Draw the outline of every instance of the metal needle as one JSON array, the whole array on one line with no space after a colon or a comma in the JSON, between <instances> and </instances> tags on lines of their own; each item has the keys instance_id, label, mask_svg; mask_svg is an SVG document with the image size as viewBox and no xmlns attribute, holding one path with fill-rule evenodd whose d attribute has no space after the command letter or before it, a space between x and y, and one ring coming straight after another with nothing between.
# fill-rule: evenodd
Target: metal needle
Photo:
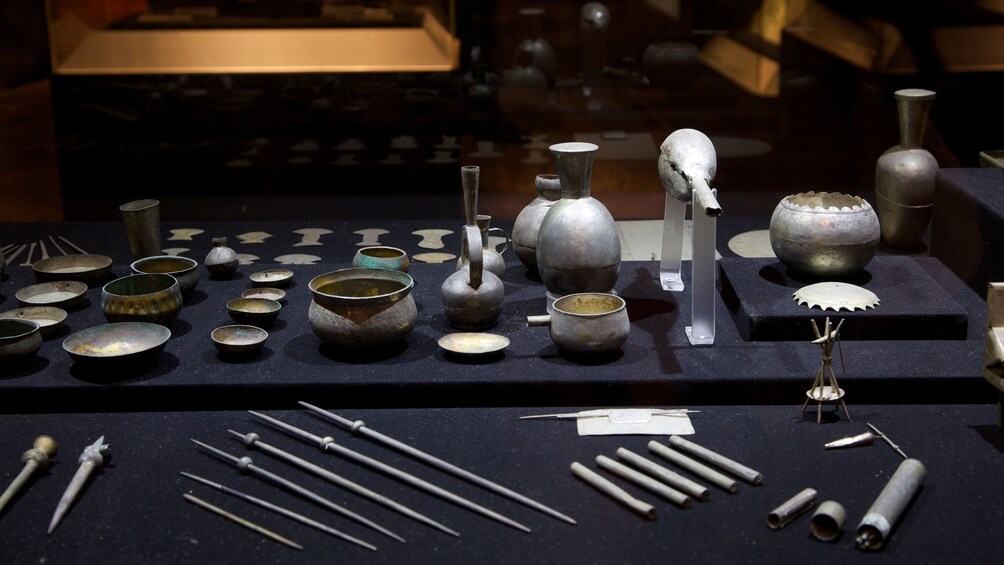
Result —
<instances>
[{"instance_id":1,"label":"metal needle","mask_svg":"<svg viewBox=\"0 0 1004 565\"><path fill-rule=\"evenodd\" d=\"M241 473L248 473L273 483L313 502L362 524L391 538L404 543L404 538L366 518L335 503L307 489L296 484L291 481L255 465L250 457L236 457L197 440L191 439L195 444L221 459L234 464Z\"/></svg>"},{"instance_id":2,"label":"metal needle","mask_svg":"<svg viewBox=\"0 0 1004 565\"><path fill-rule=\"evenodd\" d=\"M55 247L63 256L67 255L66 251L56 242L55 238L51 235L49 235L48 238L50 241Z\"/></svg>"},{"instance_id":3,"label":"metal needle","mask_svg":"<svg viewBox=\"0 0 1004 565\"><path fill-rule=\"evenodd\" d=\"M52 533L72 504L94 469L102 466L104 462L104 457L110 449L110 445L104 443L104 436L100 436L93 444L86 447L78 458L80 465L57 506L48 529L48 534Z\"/></svg>"},{"instance_id":4,"label":"metal needle","mask_svg":"<svg viewBox=\"0 0 1004 565\"><path fill-rule=\"evenodd\" d=\"M35 242L31 242L30 245L27 257L25 261L19 265L22 266L31 266L32 262L31 260L35 250L37 243Z\"/></svg>"},{"instance_id":5,"label":"metal needle","mask_svg":"<svg viewBox=\"0 0 1004 565\"><path fill-rule=\"evenodd\" d=\"M291 425L257 412L248 411L253 415L304 441L315 445L323 451L331 451L338 455L378 471L464 508L480 514L527 533L531 531L528 527L494 511L468 500L442 488L401 470L344 447L336 444L331 437L321 437Z\"/></svg>"},{"instance_id":6,"label":"metal needle","mask_svg":"<svg viewBox=\"0 0 1004 565\"><path fill-rule=\"evenodd\" d=\"M282 507L204 478L185 472L180 472L181 475L196 481L219 491L276 513L349 542L371 550L376 551L377 547L302 515Z\"/></svg>"},{"instance_id":7,"label":"metal needle","mask_svg":"<svg viewBox=\"0 0 1004 565\"><path fill-rule=\"evenodd\" d=\"M274 532L202 500L190 494L184 493L183 495L185 499L198 506L258 533L270 539L298 550L302 550L303 546L284 537Z\"/></svg>"},{"instance_id":8,"label":"metal needle","mask_svg":"<svg viewBox=\"0 0 1004 565\"><path fill-rule=\"evenodd\" d=\"M6 260L9 265L13 265L13 263L17 258L24 250L27 246L26 244L22 244L14 251L6 256Z\"/></svg>"},{"instance_id":9,"label":"metal needle","mask_svg":"<svg viewBox=\"0 0 1004 565\"><path fill-rule=\"evenodd\" d=\"M360 420L352 421L302 401L299 404L328 420L343 426L354 434L360 434L372 440L402 452L420 461L502 496L506 497L539 511L571 524L577 524L574 519L541 503L526 496L473 473L416 448L369 428Z\"/></svg>"},{"instance_id":10,"label":"metal needle","mask_svg":"<svg viewBox=\"0 0 1004 565\"><path fill-rule=\"evenodd\" d=\"M459 533L434 520L427 517L391 499L336 474L320 466L293 455L260 440L260 436L255 433L242 434L232 430L227 431L233 435L241 439L249 449L257 449L288 463L299 467L351 492L390 508L402 514L440 530L451 535L459 537Z\"/></svg>"},{"instance_id":11,"label":"metal needle","mask_svg":"<svg viewBox=\"0 0 1004 565\"><path fill-rule=\"evenodd\" d=\"M0 513L9 502L37 469L48 467L50 460L58 451L58 444L49 436L41 435L35 438L32 448L24 452L21 459L25 466L0 497Z\"/></svg>"},{"instance_id":12,"label":"metal needle","mask_svg":"<svg viewBox=\"0 0 1004 565\"><path fill-rule=\"evenodd\" d=\"M883 433L870 423L865 423L874 433L889 445L895 451L899 454L905 459L908 459L908 456L901 450L902 449Z\"/></svg>"},{"instance_id":13,"label":"metal needle","mask_svg":"<svg viewBox=\"0 0 1004 565\"><path fill-rule=\"evenodd\" d=\"M68 245L73 248L77 251L82 254L89 254L84 250L76 245L66 238L60 234L59 238Z\"/></svg>"}]
</instances>

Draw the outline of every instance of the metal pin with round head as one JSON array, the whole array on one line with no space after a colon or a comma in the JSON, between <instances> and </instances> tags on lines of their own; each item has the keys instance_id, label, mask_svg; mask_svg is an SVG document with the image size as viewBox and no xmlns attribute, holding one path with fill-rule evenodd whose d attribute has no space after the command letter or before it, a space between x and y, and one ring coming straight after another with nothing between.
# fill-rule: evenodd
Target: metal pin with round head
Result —
<instances>
[{"instance_id":1,"label":"metal pin with round head","mask_svg":"<svg viewBox=\"0 0 1004 565\"><path fill-rule=\"evenodd\" d=\"M80 465L57 506L48 529L50 535L58 525L68 510L94 470L101 467L104 462L104 458L110 449L110 445L104 443L104 436L100 436L93 444L86 447L78 458Z\"/></svg>"},{"instance_id":2,"label":"metal pin with round head","mask_svg":"<svg viewBox=\"0 0 1004 565\"><path fill-rule=\"evenodd\" d=\"M40 435L33 441L33 447L23 453L21 460L24 464L23 468L0 497L0 513L37 469L44 469L48 467L51 458L55 456L58 450L58 446L55 440L48 436Z\"/></svg>"}]
</instances>

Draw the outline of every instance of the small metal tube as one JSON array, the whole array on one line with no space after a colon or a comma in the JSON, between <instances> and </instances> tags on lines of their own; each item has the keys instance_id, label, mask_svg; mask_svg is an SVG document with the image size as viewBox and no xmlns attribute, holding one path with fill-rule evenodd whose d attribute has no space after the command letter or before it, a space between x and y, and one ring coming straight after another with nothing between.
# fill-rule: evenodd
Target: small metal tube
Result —
<instances>
[{"instance_id":1,"label":"small metal tube","mask_svg":"<svg viewBox=\"0 0 1004 565\"><path fill-rule=\"evenodd\" d=\"M678 436L670 436L668 441L673 447L697 457L753 485L760 485L763 481L763 475L757 471L702 446Z\"/></svg>"},{"instance_id":2,"label":"small metal tube","mask_svg":"<svg viewBox=\"0 0 1004 565\"><path fill-rule=\"evenodd\" d=\"M688 508L692 505L692 501L687 495L672 488L650 477L628 467L603 455L598 455L595 460L600 467L620 477L662 497L683 508Z\"/></svg>"},{"instance_id":3,"label":"small metal tube","mask_svg":"<svg viewBox=\"0 0 1004 565\"><path fill-rule=\"evenodd\" d=\"M902 462L865 515L857 529L856 543L860 550L878 550L883 546L886 539L905 509L919 489L926 475L925 465L915 459L907 459Z\"/></svg>"},{"instance_id":4,"label":"small metal tube","mask_svg":"<svg viewBox=\"0 0 1004 565\"><path fill-rule=\"evenodd\" d=\"M768 526L772 529L780 529L802 514L811 509L818 494L817 491L811 488L806 488L780 505L771 512L768 517Z\"/></svg>"},{"instance_id":5,"label":"small metal tube","mask_svg":"<svg viewBox=\"0 0 1004 565\"><path fill-rule=\"evenodd\" d=\"M618 458L660 480L668 485L701 501L707 501L711 495L708 488L677 473L624 448L618 448L616 453Z\"/></svg>"},{"instance_id":6,"label":"small metal tube","mask_svg":"<svg viewBox=\"0 0 1004 565\"><path fill-rule=\"evenodd\" d=\"M656 509L651 505L635 498L625 491L613 483L588 468L577 462L573 462L570 467L572 473L584 481L609 497L651 520L655 519L656 515Z\"/></svg>"},{"instance_id":7,"label":"small metal tube","mask_svg":"<svg viewBox=\"0 0 1004 565\"><path fill-rule=\"evenodd\" d=\"M652 452L703 479L731 493L737 492L738 486L735 480L707 466L655 441L650 441L647 446Z\"/></svg>"},{"instance_id":8,"label":"small metal tube","mask_svg":"<svg viewBox=\"0 0 1004 565\"><path fill-rule=\"evenodd\" d=\"M821 503L813 515L810 524L810 531L815 538L824 541L831 541L837 538L841 531L846 518L846 511L842 505L832 500L828 500Z\"/></svg>"}]
</instances>

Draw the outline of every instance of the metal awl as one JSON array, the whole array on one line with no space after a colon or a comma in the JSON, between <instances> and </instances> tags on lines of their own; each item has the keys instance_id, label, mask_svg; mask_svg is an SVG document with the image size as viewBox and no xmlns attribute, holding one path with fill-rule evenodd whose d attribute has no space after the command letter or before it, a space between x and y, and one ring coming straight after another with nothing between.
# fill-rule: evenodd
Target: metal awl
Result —
<instances>
[{"instance_id":1,"label":"metal awl","mask_svg":"<svg viewBox=\"0 0 1004 565\"><path fill-rule=\"evenodd\" d=\"M80 465L60 500L50 523L47 534L51 534L60 522L94 470L101 467L104 462L104 458L111 446L104 443L104 436L100 436L93 444L86 447L78 458Z\"/></svg>"}]
</instances>

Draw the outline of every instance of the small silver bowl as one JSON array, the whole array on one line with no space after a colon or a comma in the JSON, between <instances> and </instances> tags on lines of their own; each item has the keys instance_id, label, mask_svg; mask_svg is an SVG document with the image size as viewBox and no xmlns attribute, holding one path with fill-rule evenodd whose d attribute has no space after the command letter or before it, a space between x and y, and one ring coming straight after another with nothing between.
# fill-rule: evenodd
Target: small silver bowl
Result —
<instances>
[{"instance_id":1,"label":"small silver bowl","mask_svg":"<svg viewBox=\"0 0 1004 565\"><path fill-rule=\"evenodd\" d=\"M260 353L268 337L268 331L252 325L229 325L216 328L211 335L214 344L220 353L230 355L250 355Z\"/></svg>"},{"instance_id":2,"label":"small silver bowl","mask_svg":"<svg viewBox=\"0 0 1004 565\"><path fill-rule=\"evenodd\" d=\"M15 297L23 304L29 306L51 306L65 309L69 309L81 303L88 288L86 284L78 281L55 281L36 284L25 287L15 293Z\"/></svg>"},{"instance_id":3,"label":"small silver bowl","mask_svg":"<svg viewBox=\"0 0 1004 565\"><path fill-rule=\"evenodd\" d=\"M151 361L163 350L172 334L168 328L157 324L142 322L123 322L104 324L91 327L72 334L63 341L62 347L76 362L95 367L117 367L129 364Z\"/></svg>"},{"instance_id":4,"label":"small silver bowl","mask_svg":"<svg viewBox=\"0 0 1004 565\"><path fill-rule=\"evenodd\" d=\"M32 264L32 269L37 280L41 282L49 282L63 280L78 281L89 285L99 283L108 278L111 272L112 258L103 255L85 254L74 254L72 255L59 255L40 260Z\"/></svg>"},{"instance_id":5,"label":"small silver bowl","mask_svg":"<svg viewBox=\"0 0 1004 565\"><path fill-rule=\"evenodd\" d=\"M281 309L281 304L274 300L262 298L241 298L232 300L227 303L227 309L230 316L237 324L250 325L260 327L267 327L274 323L278 316Z\"/></svg>"},{"instance_id":6,"label":"small silver bowl","mask_svg":"<svg viewBox=\"0 0 1004 565\"><path fill-rule=\"evenodd\" d=\"M0 359L9 361L23 359L33 355L41 348L42 340L38 324L32 320L12 319L0 319Z\"/></svg>"},{"instance_id":7,"label":"small silver bowl","mask_svg":"<svg viewBox=\"0 0 1004 565\"><path fill-rule=\"evenodd\" d=\"M262 287L285 288L291 281L294 274L292 270L286 269L273 269L254 273L249 277L254 287Z\"/></svg>"},{"instance_id":8,"label":"small silver bowl","mask_svg":"<svg viewBox=\"0 0 1004 565\"><path fill-rule=\"evenodd\" d=\"M199 281L198 261L185 257L164 255L143 258L135 261L130 265L133 272L141 274L167 274L173 276L177 279L181 292L186 295L196 288Z\"/></svg>"},{"instance_id":9,"label":"small silver bowl","mask_svg":"<svg viewBox=\"0 0 1004 565\"><path fill-rule=\"evenodd\" d=\"M279 301L285 298L286 293L283 289L268 287L261 287L246 290L240 294L242 298L264 298Z\"/></svg>"},{"instance_id":10,"label":"small silver bowl","mask_svg":"<svg viewBox=\"0 0 1004 565\"><path fill-rule=\"evenodd\" d=\"M60 308L44 306L34 306L15 309L0 313L0 319L11 319L28 320L36 323L39 327L39 331L43 338L49 337L58 333L63 328L63 324L67 316L67 312Z\"/></svg>"},{"instance_id":11,"label":"small silver bowl","mask_svg":"<svg viewBox=\"0 0 1004 565\"><path fill-rule=\"evenodd\" d=\"M120 278L108 283L102 288L101 305L106 318L110 322L150 322L165 325L172 323L176 318L182 306L183 301L178 282L171 274L136 274Z\"/></svg>"}]
</instances>

